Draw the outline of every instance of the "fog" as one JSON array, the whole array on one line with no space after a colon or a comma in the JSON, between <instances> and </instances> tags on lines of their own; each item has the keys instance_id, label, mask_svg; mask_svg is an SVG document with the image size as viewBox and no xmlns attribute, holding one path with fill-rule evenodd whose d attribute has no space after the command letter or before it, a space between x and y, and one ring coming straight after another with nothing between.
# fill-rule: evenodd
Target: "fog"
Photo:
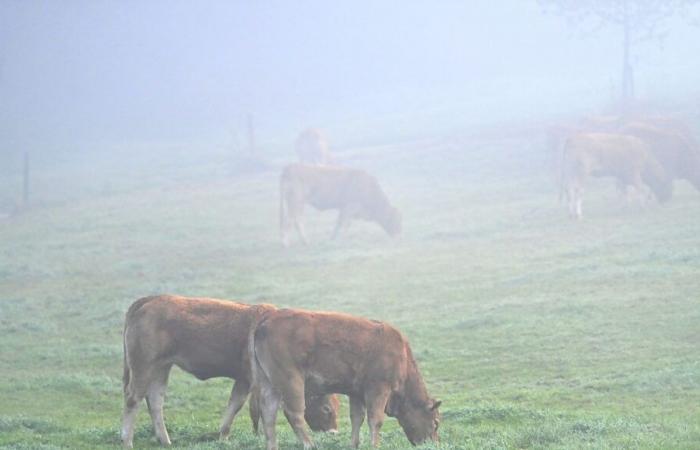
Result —
<instances>
[{"instance_id":1,"label":"fog","mask_svg":"<svg viewBox=\"0 0 700 450\"><path fill-rule=\"evenodd\" d=\"M301 399L341 393L338 434L313 433L319 448L342 450L357 442L356 426L367 406L361 449L376 441L384 412L390 416L381 432L383 448L399 449L441 436L440 448L697 448L700 437L700 238L700 0L415 0L407 1L181 0L0 0L0 448L90 448L143 447L169 443L163 409L175 449L260 448L272 448L270 412L280 403L296 426L313 408ZM228 444L220 441L249 392L257 384L265 432L255 435L244 412L233 423ZM598 22L625 7L633 11L629 59L625 60L623 26ZM280 448L300 448L296 429L278 426ZM302 309L314 314L245 307L211 298ZM660 18L639 26L640 17Z\"/></svg>"},{"instance_id":2,"label":"fog","mask_svg":"<svg viewBox=\"0 0 700 450\"><path fill-rule=\"evenodd\" d=\"M98 151L101 145L159 142L224 145L244 126L246 114L254 114L260 143L270 152L287 152L296 133L305 126L320 126L329 132L338 146L349 146L362 142L378 143L456 132L475 125L546 118L561 114L598 110L611 102L620 86L621 31L613 27L574 26L558 15L544 13L537 1L441 1L370 1L162 2L3 2L0 6L0 130L4 151ZM697 75L700 71L700 29L674 19L665 26L671 31L661 45L653 42L634 47L637 96L647 100L672 100L698 94Z\"/></svg>"}]
</instances>

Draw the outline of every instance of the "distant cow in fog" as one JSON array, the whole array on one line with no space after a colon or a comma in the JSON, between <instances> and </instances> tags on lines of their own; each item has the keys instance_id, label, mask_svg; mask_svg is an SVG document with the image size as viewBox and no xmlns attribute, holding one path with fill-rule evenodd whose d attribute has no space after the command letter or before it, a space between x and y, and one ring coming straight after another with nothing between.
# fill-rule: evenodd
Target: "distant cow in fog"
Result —
<instances>
[{"instance_id":1,"label":"distant cow in fog","mask_svg":"<svg viewBox=\"0 0 700 450\"><path fill-rule=\"evenodd\" d=\"M576 218L582 217L582 197L587 178L591 176L610 176L616 178L619 188L629 191L630 186L634 188L639 196L643 190L643 184L648 185L658 200L663 203L670 199L672 188L671 182L662 166L656 160L645 142L633 136L603 133L581 133L569 137L564 146L563 153L560 191L567 195L570 215Z\"/></svg>"},{"instance_id":2,"label":"distant cow in fog","mask_svg":"<svg viewBox=\"0 0 700 450\"><path fill-rule=\"evenodd\" d=\"M696 189L700 190L700 150L692 137L688 137L687 131L675 131L675 128L665 129L643 122L631 122L621 129L622 133L635 136L645 141L656 158L672 179L684 179L690 182Z\"/></svg>"},{"instance_id":3,"label":"distant cow in fog","mask_svg":"<svg viewBox=\"0 0 700 450\"><path fill-rule=\"evenodd\" d=\"M328 165L331 161L331 156L328 145L328 141L320 130L314 128L310 128L301 132L296 141L295 147L300 163L314 165Z\"/></svg>"},{"instance_id":4,"label":"distant cow in fog","mask_svg":"<svg viewBox=\"0 0 700 450\"><path fill-rule=\"evenodd\" d=\"M254 331L250 340L255 384L259 385L261 393L260 405L268 450L277 450L275 427L277 410L281 406L298 438L307 449L313 445L304 427L305 391L319 394L341 393L349 396L352 428L351 446L359 447L359 432L366 411L372 445L377 446L385 413L397 418L409 441L414 445L430 440L438 441L439 409L441 402L429 396L408 342L401 332L385 323L338 313L314 312L286 309L266 314Z\"/></svg>"},{"instance_id":5,"label":"distant cow in fog","mask_svg":"<svg viewBox=\"0 0 700 450\"><path fill-rule=\"evenodd\" d=\"M124 446L130 448L133 444L134 423L140 403L145 396L156 435L163 445L170 445L170 440L163 419L163 404L170 369L174 365L202 380L214 377L226 377L235 379L228 406L224 414L220 431L222 439L229 434L231 423L248 396L252 380L248 342L249 334L263 313L275 310L271 305L250 305L222 300L161 295L139 299L131 305L126 315L124 331L124 369L123 382L125 403L121 435ZM337 399L324 396L308 400L311 409L307 413L312 429L328 430L337 428Z\"/></svg>"},{"instance_id":6,"label":"distant cow in fog","mask_svg":"<svg viewBox=\"0 0 700 450\"><path fill-rule=\"evenodd\" d=\"M307 203L319 210L338 209L339 214L332 238L336 238L341 229L346 229L352 219L363 219L377 223L391 236L399 235L401 228L401 216L398 210L390 204L384 192L375 178L362 170L336 167L322 167L298 164L285 166L280 179L280 225L283 244L289 246L289 232L293 223L303 242L308 243L302 222L303 208Z\"/></svg>"}]
</instances>

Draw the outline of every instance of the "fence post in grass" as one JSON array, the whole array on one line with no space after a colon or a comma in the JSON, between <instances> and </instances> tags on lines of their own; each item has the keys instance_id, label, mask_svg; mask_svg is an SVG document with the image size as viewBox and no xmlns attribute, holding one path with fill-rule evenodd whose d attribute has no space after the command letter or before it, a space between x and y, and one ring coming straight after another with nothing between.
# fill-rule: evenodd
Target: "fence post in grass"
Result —
<instances>
[{"instance_id":1,"label":"fence post in grass","mask_svg":"<svg viewBox=\"0 0 700 450\"><path fill-rule=\"evenodd\" d=\"M257 157L257 150L255 140L255 132L254 125L253 116L250 112L247 116L248 139L248 143L250 156L254 158Z\"/></svg>"},{"instance_id":2,"label":"fence post in grass","mask_svg":"<svg viewBox=\"0 0 700 450\"><path fill-rule=\"evenodd\" d=\"M22 207L26 209L29 205L29 179L30 175L29 156L29 152L25 150L23 161L23 198Z\"/></svg>"}]
</instances>

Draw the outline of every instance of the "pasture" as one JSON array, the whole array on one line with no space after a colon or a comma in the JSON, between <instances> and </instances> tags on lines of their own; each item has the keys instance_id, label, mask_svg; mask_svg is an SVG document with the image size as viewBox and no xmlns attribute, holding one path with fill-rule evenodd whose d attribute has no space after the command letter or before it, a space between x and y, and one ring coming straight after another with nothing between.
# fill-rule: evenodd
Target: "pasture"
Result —
<instances>
[{"instance_id":1,"label":"pasture","mask_svg":"<svg viewBox=\"0 0 700 450\"><path fill-rule=\"evenodd\" d=\"M557 192L542 141L536 137L446 138L340 151L341 160L376 174L392 202L403 212L402 238L393 242L374 224L353 223L347 235L329 242L336 215L306 210L306 225L311 245L282 249L278 227L278 173L282 163L294 159L291 146L270 171L230 176L225 154L213 152L209 160L188 158L187 151L164 151L147 157L111 151L111 162L59 161L36 165L32 195L35 206L17 217L0 220L0 449L118 449L122 401L122 325L127 306L138 297L159 293L218 297L313 309L336 310L391 322L408 336L431 394L443 400L440 449L534 448L699 448L700 432L700 193L680 181L668 206L625 207L610 180L596 180L587 191L582 221L569 220L565 206L557 204ZM246 406L236 420L228 443L215 440L220 418L230 392L231 380L201 382L174 368L164 411L174 448L221 449L262 449L265 440L252 434ZM346 402L343 398L339 435L314 435L321 448L348 449L350 429ZM385 420L382 449L411 448L395 419ZM144 404L138 417L135 447L158 448ZM280 413L278 431L281 448L301 448ZM9 197L18 181L3 179L0 192ZM366 423L362 431L362 448L369 448Z\"/></svg>"}]
</instances>

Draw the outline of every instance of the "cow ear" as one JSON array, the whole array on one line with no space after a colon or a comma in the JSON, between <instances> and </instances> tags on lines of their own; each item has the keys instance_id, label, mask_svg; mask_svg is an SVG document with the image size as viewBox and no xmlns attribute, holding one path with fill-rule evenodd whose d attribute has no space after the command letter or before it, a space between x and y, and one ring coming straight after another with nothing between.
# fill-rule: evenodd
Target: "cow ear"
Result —
<instances>
[{"instance_id":1,"label":"cow ear","mask_svg":"<svg viewBox=\"0 0 700 450\"><path fill-rule=\"evenodd\" d=\"M442 401L433 399L432 401L431 399L431 403L429 406L429 410L432 411L436 410L442 403Z\"/></svg>"},{"instance_id":2,"label":"cow ear","mask_svg":"<svg viewBox=\"0 0 700 450\"><path fill-rule=\"evenodd\" d=\"M396 395L391 395L386 405L385 410L386 414L387 414L392 417L396 417L398 413L398 405L399 401Z\"/></svg>"}]
</instances>

